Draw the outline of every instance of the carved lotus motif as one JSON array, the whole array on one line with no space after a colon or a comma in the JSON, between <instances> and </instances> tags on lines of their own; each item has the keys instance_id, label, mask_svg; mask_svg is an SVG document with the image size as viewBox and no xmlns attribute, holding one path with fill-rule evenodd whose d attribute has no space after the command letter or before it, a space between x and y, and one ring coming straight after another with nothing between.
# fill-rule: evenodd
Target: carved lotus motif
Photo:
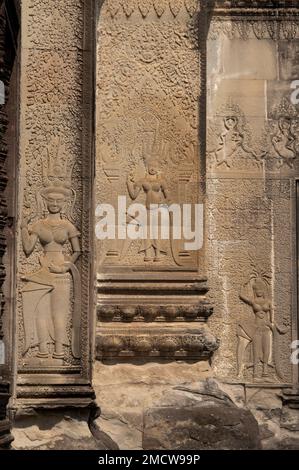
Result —
<instances>
[{"instance_id":1,"label":"carved lotus motif","mask_svg":"<svg viewBox=\"0 0 299 470\"><path fill-rule=\"evenodd\" d=\"M155 320L159 313L158 308L158 306L144 306L139 310L141 310L141 314L143 315L145 321L146 321L150 322Z\"/></svg>"},{"instance_id":2,"label":"carved lotus motif","mask_svg":"<svg viewBox=\"0 0 299 470\"><path fill-rule=\"evenodd\" d=\"M148 14L151 7L151 2L150 2L147 0L139 0L139 9L144 19L147 15Z\"/></svg>"},{"instance_id":3,"label":"carved lotus motif","mask_svg":"<svg viewBox=\"0 0 299 470\"><path fill-rule=\"evenodd\" d=\"M165 306L167 307L163 307L163 313L166 319L166 320L171 321L175 320L179 313L178 307L174 306Z\"/></svg>"},{"instance_id":4,"label":"carved lotus motif","mask_svg":"<svg viewBox=\"0 0 299 470\"><path fill-rule=\"evenodd\" d=\"M121 316L123 321L128 322L129 322L133 321L135 316L136 316L136 307L122 307L121 312Z\"/></svg>"},{"instance_id":5,"label":"carved lotus motif","mask_svg":"<svg viewBox=\"0 0 299 470\"><path fill-rule=\"evenodd\" d=\"M136 354L140 354L145 355L149 353L152 349L152 345L149 337L147 336L139 336L132 341L132 348Z\"/></svg>"},{"instance_id":6,"label":"carved lotus motif","mask_svg":"<svg viewBox=\"0 0 299 470\"><path fill-rule=\"evenodd\" d=\"M110 353L113 354L118 353L124 348L124 344L123 341L119 336L115 336L111 335L112 336L107 336L101 339L101 349L103 349L106 353Z\"/></svg>"},{"instance_id":7,"label":"carved lotus motif","mask_svg":"<svg viewBox=\"0 0 299 470\"><path fill-rule=\"evenodd\" d=\"M176 339L173 337L169 336L165 336L160 339L158 343L158 348L161 353L168 355L173 355L178 348L178 344Z\"/></svg>"},{"instance_id":8,"label":"carved lotus motif","mask_svg":"<svg viewBox=\"0 0 299 470\"><path fill-rule=\"evenodd\" d=\"M157 15L160 18L163 14L166 8L167 4L167 0L154 0L154 1L153 5Z\"/></svg>"},{"instance_id":9,"label":"carved lotus motif","mask_svg":"<svg viewBox=\"0 0 299 470\"><path fill-rule=\"evenodd\" d=\"M100 320L105 321L112 321L116 313L116 311L115 307L111 306L102 306L98 308L98 316Z\"/></svg>"},{"instance_id":10,"label":"carved lotus motif","mask_svg":"<svg viewBox=\"0 0 299 470\"><path fill-rule=\"evenodd\" d=\"M204 343L203 339L201 335L187 335L183 340L183 344L186 351L190 353L197 353L202 352L202 351L204 347Z\"/></svg>"},{"instance_id":11,"label":"carved lotus motif","mask_svg":"<svg viewBox=\"0 0 299 470\"><path fill-rule=\"evenodd\" d=\"M192 320L196 319L199 311L199 307L194 305L195 306L186 306L182 307L181 311L182 315L183 316L187 319L185 320Z\"/></svg>"},{"instance_id":12,"label":"carved lotus motif","mask_svg":"<svg viewBox=\"0 0 299 470\"><path fill-rule=\"evenodd\" d=\"M107 8L110 13L112 18L116 16L116 15L120 9L121 5L121 0L107 0Z\"/></svg>"}]
</instances>

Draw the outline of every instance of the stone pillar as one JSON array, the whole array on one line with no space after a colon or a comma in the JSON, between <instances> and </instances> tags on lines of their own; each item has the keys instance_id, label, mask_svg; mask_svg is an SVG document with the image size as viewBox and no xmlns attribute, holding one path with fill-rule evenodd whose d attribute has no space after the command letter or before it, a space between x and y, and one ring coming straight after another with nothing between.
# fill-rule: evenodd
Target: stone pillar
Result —
<instances>
[{"instance_id":1,"label":"stone pillar","mask_svg":"<svg viewBox=\"0 0 299 470\"><path fill-rule=\"evenodd\" d=\"M15 407L28 406L87 406L92 402L91 367L93 344L93 218L92 213L93 195L93 49L94 13L92 0L43 0L37 3L33 0L23 0L21 9L22 31L20 56L21 64L20 93L20 139L19 152L17 252L17 302L15 315L16 333L14 352L16 383L13 403Z\"/></svg>"},{"instance_id":2,"label":"stone pillar","mask_svg":"<svg viewBox=\"0 0 299 470\"><path fill-rule=\"evenodd\" d=\"M204 263L205 248L200 242L196 249L188 249L187 234L174 238L174 230L186 228L187 223L177 218L169 207L175 203L180 211L189 204L193 212L196 204L203 204L205 196L204 187L205 174L204 143L200 137L205 126L205 109L202 105L205 91L204 69L205 29L201 22L200 2L196 0L174 1L108 1L98 3L96 147L96 166L97 204L112 204L117 218L107 221L108 229L116 239L97 240L98 263L97 267L98 283L96 353L98 359L122 361L131 360L208 360L218 347L218 342L207 326L207 321L213 310L206 300L208 289ZM170 238L164 240L149 233L150 217L154 217L150 204L164 204L164 214L170 222ZM138 224L147 230L144 239L134 240L123 233L135 230ZM99 207L96 232L99 238L105 214ZM135 218L134 209L127 209L132 203L143 204L144 212ZM201 230L203 221L199 220Z\"/></svg>"},{"instance_id":3,"label":"stone pillar","mask_svg":"<svg viewBox=\"0 0 299 470\"><path fill-rule=\"evenodd\" d=\"M212 320L213 330L220 338L224 354L216 355L214 365L217 377L253 388L277 389L286 388L298 383L298 366L291 364L291 342L298 338L298 323L296 293L296 194L295 181L299 173L298 150L298 104L292 103L292 81L298 79L297 55L299 36L299 11L297 2L231 2L210 2L210 22L208 40L208 59L207 176L208 210L208 270L215 313Z\"/></svg>"},{"instance_id":4,"label":"stone pillar","mask_svg":"<svg viewBox=\"0 0 299 470\"><path fill-rule=\"evenodd\" d=\"M15 130L17 121L16 108L16 101L17 63L16 56L17 52L19 21L18 16L18 2L0 1L0 8L0 101L0 218L0 447L8 448L13 439L11 433L11 424L7 410L12 388L12 363L11 359L12 335L13 324L10 315L10 305L11 295L10 291L11 267L8 262L11 227L12 222L11 215L11 209L13 201L13 192L11 188L14 182L11 178L10 168L14 165L14 146L11 142L16 140Z\"/></svg>"}]
</instances>

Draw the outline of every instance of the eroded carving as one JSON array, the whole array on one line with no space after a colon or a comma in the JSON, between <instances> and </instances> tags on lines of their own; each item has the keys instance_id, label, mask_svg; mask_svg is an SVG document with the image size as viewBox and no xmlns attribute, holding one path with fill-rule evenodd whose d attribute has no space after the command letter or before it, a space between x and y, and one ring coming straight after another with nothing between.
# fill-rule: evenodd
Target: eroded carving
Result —
<instances>
[{"instance_id":1,"label":"eroded carving","mask_svg":"<svg viewBox=\"0 0 299 470\"><path fill-rule=\"evenodd\" d=\"M267 154L267 151L263 151L255 150L252 145L252 132L245 116L240 107L230 100L227 104L221 107L216 114L216 118L209 127L208 132L208 148L209 158L208 165L210 169L224 168L225 169L236 169L240 170L249 168L256 169L261 168L263 160ZM216 147L214 142L217 142Z\"/></svg>"},{"instance_id":2,"label":"eroded carving","mask_svg":"<svg viewBox=\"0 0 299 470\"><path fill-rule=\"evenodd\" d=\"M282 167L286 167L293 170L296 159L299 153L299 115L296 106L292 105L290 100L290 96L282 98L278 105L272 109L271 114L272 122L270 126L270 158L275 161L274 168L279 169Z\"/></svg>"}]
</instances>

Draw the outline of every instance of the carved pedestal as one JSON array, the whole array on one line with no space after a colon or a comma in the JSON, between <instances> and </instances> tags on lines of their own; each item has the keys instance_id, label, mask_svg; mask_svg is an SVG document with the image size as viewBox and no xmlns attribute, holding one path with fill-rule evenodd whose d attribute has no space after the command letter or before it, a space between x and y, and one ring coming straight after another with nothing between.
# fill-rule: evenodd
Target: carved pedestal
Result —
<instances>
[{"instance_id":1,"label":"carved pedestal","mask_svg":"<svg viewBox=\"0 0 299 470\"><path fill-rule=\"evenodd\" d=\"M206 302L205 295L207 291L206 280L193 274L169 272L163 274L143 273L138 276L128 273L120 279L114 274L98 276L98 316L96 352L99 359L115 359L119 360L134 359L156 360L160 359L173 360L180 359L193 360L208 359L218 347L218 342L208 329L206 323L212 312L211 306Z\"/></svg>"}]
</instances>

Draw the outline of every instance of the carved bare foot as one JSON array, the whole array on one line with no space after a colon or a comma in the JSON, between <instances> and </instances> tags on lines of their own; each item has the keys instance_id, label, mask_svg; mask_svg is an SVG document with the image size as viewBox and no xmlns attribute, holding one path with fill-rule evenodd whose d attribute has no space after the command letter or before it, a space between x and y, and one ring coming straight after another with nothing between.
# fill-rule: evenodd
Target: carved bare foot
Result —
<instances>
[{"instance_id":1,"label":"carved bare foot","mask_svg":"<svg viewBox=\"0 0 299 470\"><path fill-rule=\"evenodd\" d=\"M145 262L149 262L152 261L152 258L148 257L145 257L144 260Z\"/></svg>"}]
</instances>

